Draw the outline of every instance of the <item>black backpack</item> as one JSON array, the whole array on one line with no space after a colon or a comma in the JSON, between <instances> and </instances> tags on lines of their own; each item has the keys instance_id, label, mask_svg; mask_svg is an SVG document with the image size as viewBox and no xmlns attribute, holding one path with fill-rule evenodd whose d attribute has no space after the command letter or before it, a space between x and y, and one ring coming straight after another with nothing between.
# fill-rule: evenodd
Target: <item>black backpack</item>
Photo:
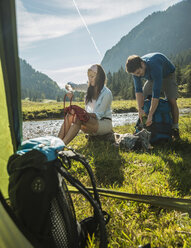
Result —
<instances>
[{"instance_id":1,"label":"black backpack","mask_svg":"<svg viewBox=\"0 0 191 248\"><path fill-rule=\"evenodd\" d=\"M85 158L81 155L70 149L66 149L63 142L58 138L51 136L47 136L29 140L24 142L18 152L10 157L8 162L9 184L9 195L12 208L20 225L35 247L50 248L82 248L86 246L88 234L99 233L100 243L100 247L104 248L108 246L106 229L105 225L109 220L109 216L106 212L102 211L100 200L96 189L95 180L90 166ZM76 188L92 204L94 211L94 215L79 222L76 219L75 211L70 193L66 184L67 181ZM68 170L71 166L73 160L79 161L84 165L88 172L90 177L93 189L93 197L81 182L70 174Z\"/></svg>"}]
</instances>

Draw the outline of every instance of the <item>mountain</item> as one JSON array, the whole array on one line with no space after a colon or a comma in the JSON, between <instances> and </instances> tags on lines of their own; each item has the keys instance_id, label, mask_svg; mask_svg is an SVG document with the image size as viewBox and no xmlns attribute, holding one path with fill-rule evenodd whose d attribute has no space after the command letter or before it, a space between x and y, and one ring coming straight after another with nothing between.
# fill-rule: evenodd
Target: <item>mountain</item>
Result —
<instances>
[{"instance_id":1,"label":"mountain","mask_svg":"<svg viewBox=\"0 0 191 248\"><path fill-rule=\"evenodd\" d=\"M64 91L58 86L56 82L55 82L46 75L33 69L25 60L21 59L20 59L21 89L21 95L22 99L29 98L34 101L38 99L53 99L57 100L63 98L63 95Z\"/></svg>"},{"instance_id":2,"label":"mountain","mask_svg":"<svg viewBox=\"0 0 191 248\"><path fill-rule=\"evenodd\" d=\"M171 7L170 7L165 11L155 12L147 17L138 25L134 28L115 45L111 49L107 51L101 63L107 73L109 72L117 72L121 67L125 68L125 63L129 55L136 54L140 56L152 52L160 52L170 57L183 51L191 48L191 0L185 0Z\"/></svg>"}]
</instances>

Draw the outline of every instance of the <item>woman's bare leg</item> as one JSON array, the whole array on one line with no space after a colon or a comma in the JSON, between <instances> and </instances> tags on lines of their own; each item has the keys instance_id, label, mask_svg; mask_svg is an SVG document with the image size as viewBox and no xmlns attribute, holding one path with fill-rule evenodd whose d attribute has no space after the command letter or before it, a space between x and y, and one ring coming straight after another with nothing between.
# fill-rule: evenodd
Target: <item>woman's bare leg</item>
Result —
<instances>
[{"instance_id":1,"label":"woman's bare leg","mask_svg":"<svg viewBox=\"0 0 191 248\"><path fill-rule=\"evenodd\" d=\"M65 129L67 126L68 120L66 117L62 125L58 134L58 137L61 139L63 139L65 135Z\"/></svg>"},{"instance_id":2,"label":"woman's bare leg","mask_svg":"<svg viewBox=\"0 0 191 248\"><path fill-rule=\"evenodd\" d=\"M73 115L74 113L70 114L67 114L65 119L60 129L58 136L60 138L63 140L69 130L72 123L73 122L75 121L75 116Z\"/></svg>"},{"instance_id":3,"label":"woman's bare leg","mask_svg":"<svg viewBox=\"0 0 191 248\"><path fill-rule=\"evenodd\" d=\"M78 119L76 117L75 123L74 123L71 125L69 130L66 135L63 139L63 140L65 144L66 145L74 139L78 133L80 129L84 132L87 133L96 133L98 129L98 120L94 118L90 117L90 118L87 123L83 123Z\"/></svg>"},{"instance_id":4,"label":"woman's bare leg","mask_svg":"<svg viewBox=\"0 0 191 248\"><path fill-rule=\"evenodd\" d=\"M63 139L63 140L65 144L66 145L74 139L78 133L81 127L81 121L77 119L76 119L75 123L73 123L71 124L69 129L67 133Z\"/></svg>"}]
</instances>

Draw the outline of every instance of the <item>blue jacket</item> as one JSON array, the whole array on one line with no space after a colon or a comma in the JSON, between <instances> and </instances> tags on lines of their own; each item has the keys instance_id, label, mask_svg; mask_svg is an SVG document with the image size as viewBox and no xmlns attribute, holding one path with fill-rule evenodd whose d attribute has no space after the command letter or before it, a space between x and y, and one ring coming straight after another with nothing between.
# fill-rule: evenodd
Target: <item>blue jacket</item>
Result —
<instances>
[{"instance_id":1,"label":"blue jacket","mask_svg":"<svg viewBox=\"0 0 191 248\"><path fill-rule=\"evenodd\" d=\"M141 79L144 78L148 80L152 80L153 82L152 98L159 98L160 96L160 94L162 83L163 78L167 77L169 74L174 72L175 71L175 67L168 58L164 55L160 53L151 53L143 56L142 59L146 64L146 71L144 76L142 77L138 77L133 75L135 90L136 94L138 92L142 92L142 83Z\"/></svg>"}]
</instances>

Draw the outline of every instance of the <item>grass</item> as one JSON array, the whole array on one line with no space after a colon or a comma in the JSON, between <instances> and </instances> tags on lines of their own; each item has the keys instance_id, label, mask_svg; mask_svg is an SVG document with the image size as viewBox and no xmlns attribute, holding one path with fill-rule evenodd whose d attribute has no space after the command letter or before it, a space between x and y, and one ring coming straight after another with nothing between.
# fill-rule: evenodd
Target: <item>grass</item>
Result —
<instances>
[{"instance_id":1,"label":"grass","mask_svg":"<svg viewBox=\"0 0 191 248\"><path fill-rule=\"evenodd\" d=\"M64 113L63 112L63 107L64 107L62 102L49 101L41 102L32 102L24 100L23 99L22 104L23 120L45 119L52 118L63 118ZM112 102L112 107L113 113L132 112L137 112L136 104L136 100L118 100ZM191 99L189 98L179 98L178 101L178 106L181 108L191 108ZM75 102L72 104L76 104L84 108L84 102ZM68 106L70 102L66 102L66 106Z\"/></svg>"},{"instance_id":2,"label":"grass","mask_svg":"<svg viewBox=\"0 0 191 248\"><path fill-rule=\"evenodd\" d=\"M102 141L89 144L84 134L80 133L70 144L74 149L82 154L88 159L96 178L97 186L132 193L144 194L173 197L191 198L191 115L180 116L180 130L181 140L158 145L149 153L144 153L141 151L125 151L119 148L114 147L111 143ZM162 247L173 248L182 247L184 248L191 247L191 219L187 213L183 213L173 210L164 209L146 204L129 201L124 201L105 197L101 197L103 209L109 213L111 217L109 224L107 225L109 245L110 248L120 248L137 247L141 244L151 243L151 247ZM63 103L31 103L23 102L23 111L27 116L29 113L35 117L35 112L42 113L55 112L60 111L63 107ZM78 220L81 220L93 214L93 211L89 204L82 196L73 194L74 203ZM75 161L70 171L82 181L85 185L90 186L90 182L85 170L78 162ZM114 111L118 112L136 109L136 105L135 101L113 101L112 106ZM120 133L133 133L134 129L134 125L127 125L122 127L115 127L114 131ZM191 99L182 98L177 100L179 108L191 108ZM99 247L98 241L95 237L89 240L88 248ZM80 104L83 108L83 103Z\"/></svg>"},{"instance_id":3,"label":"grass","mask_svg":"<svg viewBox=\"0 0 191 248\"><path fill-rule=\"evenodd\" d=\"M149 153L144 153L140 151L125 151L112 146L111 143L101 141L94 143L89 143L83 134L80 134L72 141L71 146L84 155L85 155L93 169L97 182L97 186L132 193L144 194L173 197L190 198L191 191L191 152L191 115L180 117L181 140L158 145ZM152 247L191 247L191 220L187 213L183 213L173 210L164 209L146 204L103 197L101 198L103 209L111 215L111 219L107 227L108 231L109 247L119 248L133 247L137 247L141 244L151 243ZM87 202L81 196L73 195L78 218L82 219L92 214L92 210ZM89 180L83 168L78 163L74 163L71 171L74 175L78 175L81 181L89 186ZM115 127L114 131L120 133L131 133L135 128L131 125L120 127ZM97 239L90 240L89 247L99 247Z\"/></svg>"}]
</instances>

